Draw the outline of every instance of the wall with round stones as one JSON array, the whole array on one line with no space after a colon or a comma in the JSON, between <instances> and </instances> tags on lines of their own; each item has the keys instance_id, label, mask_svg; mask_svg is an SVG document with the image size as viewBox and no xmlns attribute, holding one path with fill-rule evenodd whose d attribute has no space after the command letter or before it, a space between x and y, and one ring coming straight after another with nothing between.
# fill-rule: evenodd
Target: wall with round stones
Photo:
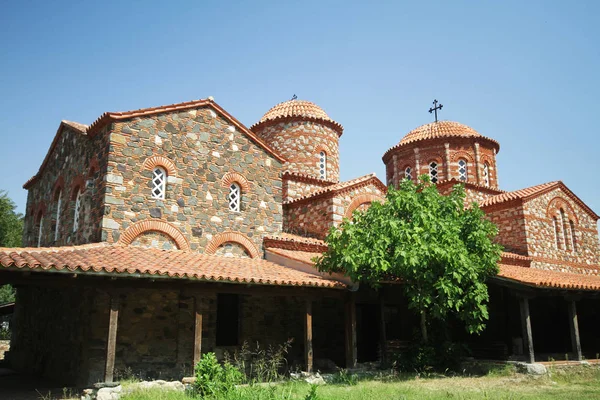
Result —
<instances>
[{"instance_id":1,"label":"wall with round stones","mask_svg":"<svg viewBox=\"0 0 600 400\"><path fill-rule=\"evenodd\" d=\"M111 152L108 157L107 183L102 234L102 241L117 242L121 234L134 223L145 220L164 221L177 228L184 236L191 250L202 251L215 235L225 231L238 232L247 237L260 249L263 235L280 231L282 222L281 198L282 194L281 163L222 116L207 107L187 111L166 113L144 118L137 118L112 124L110 135ZM174 171L167 179L165 199L151 198L153 170L143 167L148 157L156 161L160 156L173 162L168 169ZM229 187L222 182L232 173L239 174L247 180L242 186L241 208L239 212L229 210Z\"/></svg>"},{"instance_id":2,"label":"wall with round stones","mask_svg":"<svg viewBox=\"0 0 600 400\"><path fill-rule=\"evenodd\" d=\"M320 160L319 153L324 150L327 154L327 163L326 180L332 182L339 182L339 138L338 133L328 126L317 122L309 121L294 120L294 121L284 121L263 126L256 128L255 133L272 147L287 160L284 166L284 170L319 178L320 174Z\"/></svg>"}]
</instances>

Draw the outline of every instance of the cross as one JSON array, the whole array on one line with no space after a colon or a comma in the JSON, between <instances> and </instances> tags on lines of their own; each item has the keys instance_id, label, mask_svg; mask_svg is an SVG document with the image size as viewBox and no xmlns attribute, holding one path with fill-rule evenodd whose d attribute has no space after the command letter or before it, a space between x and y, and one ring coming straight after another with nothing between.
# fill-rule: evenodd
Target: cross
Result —
<instances>
[{"instance_id":1,"label":"cross","mask_svg":"<svg viewBox=\"0 0 600 400\"><path fill-rule=\"evenodd\" d=\"M292 100L296 100L297 99L297 95L295 94L294 94L291 99Z\"/></svg>"},{"instance_id":2,"label":"cross","mask_svg":"<svg viewBox=\"0 0 600 400\"><path fill-rule=\"evenodd\" d=\"M429 113L435 112L435 120L436 124L438 121L437 112L438 108L440 111L443 107L444 106L440 103L438 107L438 102L435 98L433 102L434 107L433 107L429 109Z\"/></svg>"}]
</instances>

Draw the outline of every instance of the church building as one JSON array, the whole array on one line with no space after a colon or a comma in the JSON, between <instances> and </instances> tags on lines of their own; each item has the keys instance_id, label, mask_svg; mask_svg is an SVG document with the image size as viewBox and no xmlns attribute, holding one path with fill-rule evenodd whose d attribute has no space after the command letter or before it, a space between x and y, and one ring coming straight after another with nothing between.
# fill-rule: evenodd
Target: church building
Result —
<instances>
[{"instance_id":1,"label":"church building","mask_svg":"<svg viewBox=\"0 0 600 400\"><path fill-rule=\"evenodd\" d=\"M382 155L386 171L385 184L373 174L339 182L339 143L344 129L318 105L297 99L278 104L248 128L210 98L189 102L123 112L106 112L89 125L62 120L39 171L23 185L28 192L22 248L0 248L0 284L11 283L17 288L12 341L7 358L13 369L39 374L69 384L83 385L116 379L126 370L147 378L175 379L190 375L202 353L215 352L218 357L240 348L244 342L275 346L293 338L287 362L308 371L333 364L351 368L359 362L376 361L392 351L402 351L410 341L415 323L398 283L385 284L378 292L355 283L343 276L318 273L313 260L328 249L324 239L329 229L376 201L385 201L387 187L426 173L444 194L456 184L464 184L469 202L476 201L499 229L498 240L504 247L499 274L489 280L490 320L483 335L464 338L477 358L505 360L544 361L549 358L600 358L600 255L597 224L598 216L559 180L510 192L500 190L496 160L501 145L460 122L438 121L415 128Z\"/></svg>"}]
</instances>

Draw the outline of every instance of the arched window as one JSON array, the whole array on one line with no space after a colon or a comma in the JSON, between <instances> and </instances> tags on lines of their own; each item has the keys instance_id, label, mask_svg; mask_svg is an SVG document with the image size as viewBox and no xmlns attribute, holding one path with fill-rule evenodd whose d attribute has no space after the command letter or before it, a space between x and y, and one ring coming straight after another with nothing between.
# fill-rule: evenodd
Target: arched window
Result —
<instances>
[{"instance_id":1,"label":"arched window","mask_svg":"<svg viewBox=\"0 0 600 400\"><path fill-rule=\"evenodd\" d=\"M60 218L62 203L62 191L59 191L57 200L56 217L55 226L54 237L54 241L57 241L59 237L60 223Z\"/></svg>"},{"instance_id":2,"label":"arched window","mask_svg":"<svg viewBox=\"0 0 600 400\"><path fill-rule=\"evenodd\" d=\"M321 151L319 154L319 173L320 179L327 179L327 155L325 151Z\"/></svg>"},{"instance_id":3,"label":"arched window","mask_svg":"<svg viewBox=\"0 0 600 400\"><path fill-rule=\"evenodd\" d=\"M235 182L230 185L229 190L228 200L229 204L229 209L232 211L239 212L240 210L241 198L241 190L240 186L236 183Z\"/></svg>"},{"instance_id":4,"label":"arched window","mask_svg":"<svg viewBox=\"0 0 600 400\"><path fill-rule=\"evenodd\" d=\"M410 166L407 166L404 171L404 177L405 179L412 180L412 170Z\"/></svg>"},{"instance_id":5,"label":"arched window","mask_svg":"<svg viewBox=\"0 0 600 400\"><path fill-rule=\"evenodd\" d=\"M559 248L560 250L561 246L559 235L559 227L558 222L556 216L554 216L552 217L553 221L554 235L555 241L555 245L558 250Z\"/></svg>"},{"instance_id":6,"label":"arched window","mask_svg":"<svg viewBox=\"0 0 600 400\"><path fill-rule=\"evenodd\" d=\"M39 219L38 236L37 247L41 247L42 242L43 230L43 215L40 215Z\"/></svg>"},{"instance_id":7,"label":"arched window","mask_svg":"<svg viewBox=\"0 0 600 400\"><path fill-rule=\"evenodd\" d=\"M489 164L486 162L485 161L483 168L483 178L485 186L489 186L490 185L489 168Z\"/></svg>"},{"instance_id":8,"label":"arched window","mask_svg":"<svg viewBox=\"0 0 600 400\"><path fill-rule=\"evenodd\" d=\"M572 248L570 241L570 239L568 239L568 235L569 236L567 227L568 223L564 210L562 208L559 210L562 226L562 230L563 234L564 244L566 250L571 250Z\"/></svg>"},{"instance_id":9,"label":"arched window","mask_svg":"<svg viewBox=\"0 0 600 400\"><path fill-rule=\"evenodd\" d=\"M460 159L458 162L458 170L459 180L462 181L467 181L467 163L464 159Z\"/></svg>"},{"instance_id":10,"label":"arched window","mask_svg":"<svg viewBox=\"0 0 600 400\"><path fill-rule=\"evenodd\" d=\"M434 161L432 161L429 165L429 176L432 183L437 183L438 181L438 164Z\"/></svg>"},{"instance_id":11,"label":"arched window","mask_svg":"<svg viewBox=\"0 0 600 400\"><path fill-rule=\"evenodd\" d=\"M571 235L571 244L573 252L576 252L577 250L577 245L575 231L575 226L573 221L571 220L569 220L570 229Z\"/></svg>"},{"instance_id":12,"label":"arched window","mask_svg":"<svg viewBox=\"0 0 600 400\"><path fill-rule=\"evenodd\" d=\"M73 232L77 232L79 225L79 220L81 208L81 190L78 190L76 197L74 210L73 223Z\"/></svg>"},{"instance_id":13,"label":"arched window","mask_svg":"<svg viewBox=\"0 0 600 400\"><path fill-rule=\"evenodd\" d=\"M164 199L165 197L167 176L166 171L161 167L156 167L153 169L152 188L152 197L156 199Z\"/></svg>"}]
</instances>

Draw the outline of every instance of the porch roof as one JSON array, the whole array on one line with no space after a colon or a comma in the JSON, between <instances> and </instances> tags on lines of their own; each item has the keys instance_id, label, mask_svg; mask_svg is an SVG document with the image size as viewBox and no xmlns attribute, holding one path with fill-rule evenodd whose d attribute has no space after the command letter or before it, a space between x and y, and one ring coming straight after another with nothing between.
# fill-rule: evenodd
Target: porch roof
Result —
<instances>
[{"instance_id":1,"label":"porch roof","mask_svg":"<svg viewBox=\"0 0 600 400\"><path fill-rule=\"evenodd\" d=\"M239 258L210 255L178 250L163 250L113 244L98 243L86 245L45 248L0 248L0 270L30 270L42 272L61 272L91 275L110 275L120 277L143 278L164 278L264 285L321 287L343 289L347 285L336 280L324 278L318 275L296 270L262 259Z\"/></svg>"}]
</instances>

